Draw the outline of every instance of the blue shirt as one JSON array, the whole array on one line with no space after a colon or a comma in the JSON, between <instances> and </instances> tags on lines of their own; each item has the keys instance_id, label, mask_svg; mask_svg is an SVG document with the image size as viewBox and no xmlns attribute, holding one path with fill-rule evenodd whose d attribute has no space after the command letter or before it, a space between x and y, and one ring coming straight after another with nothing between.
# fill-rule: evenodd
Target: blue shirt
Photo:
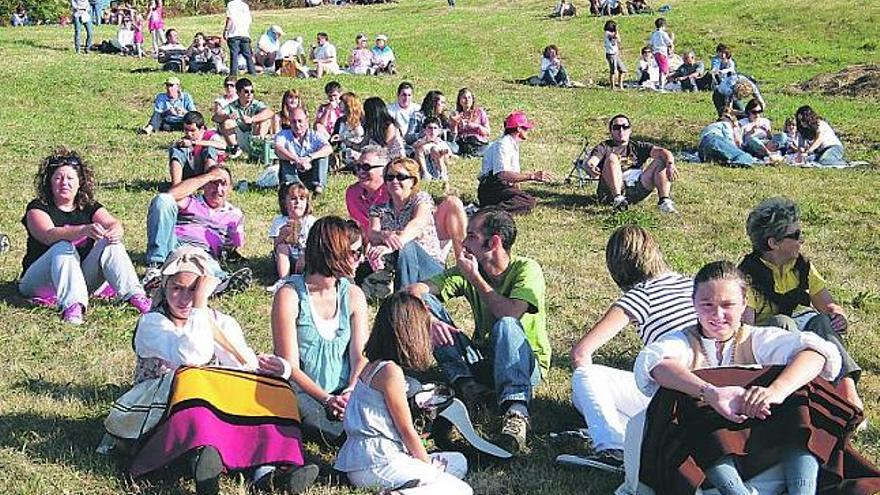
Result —
<instances>
[{"instance_id":1,"label":"blue shirt","mask_svg":"<svg viewBox=\"0 0 880 495\"><path fill-rule=\"evenodd\" d=\"M172 109L183 109L187 111L195 111L196 107L189 93L181 91L179 97L175 99L171 99L166 92L157 94L154 103L154 112L164 114ZM168 115L163 115L163 121L171 123L183 122L183 114L179 115L169 113Z\"/></svg>"},{"instance_id":2,"label":"blue shirt","mask_svg":"<svg viewBox=\"0 0 880 495\"><path fill-rule=\"evenodd\" d=\"M735 86L742 81L746 82L752 86L753 92L753 97L756 98L762 99L757 85L744 75L738 74L732 74L721 81L721 83L717 86L716 91L729 99L733 98L733 91Z\"/></svg>"},{"instance_id":3,"label":"blue shirt","mask_svg":"<svg viewBox=\"0 0 880 495\"><path fill-rule=\"evenodd\" d=\"M280 146L299 157L304 157L317 152L329 143L327 140L310 128L301 140L296 138L293 134L292 129L284 129L277 134L275 138L275 146Z\"/></svg>"}]
</instances>

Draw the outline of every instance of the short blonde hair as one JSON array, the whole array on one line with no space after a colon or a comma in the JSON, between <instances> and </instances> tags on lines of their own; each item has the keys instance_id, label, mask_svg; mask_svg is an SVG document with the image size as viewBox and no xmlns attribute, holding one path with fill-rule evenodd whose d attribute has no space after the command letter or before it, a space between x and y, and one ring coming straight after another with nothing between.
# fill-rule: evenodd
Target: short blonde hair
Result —
<instances>
[{"instance_id":1,"label":"short blonde hair","mask_svg":"<svg viewBox=\"0 0 880 495\"><path fill-rule=\"evenodd\" d=\"M754 89L751 83L745 80L741 80L735 84L733 89L733 93L736 98L740 100L744 100L750 98L754 95Z\"/></svg>"},{"instance_id":2,"label":"short blonde hair","mask_svg":"<svg viewBox=\"0 0 880 495\"><path fill-rule=\"evenodd\" d=\"M620 289L625 291L640 283L654 278L670 270L669 269L656 239L645 229L637 225L626 225L617 229L610 237L606 247L606 265L613 279Z\"/></svg>"},{"instance_id":3,"label":"short blonde hair","mask_svg":"<svg viewBox=\"0 0 880 495\"><path fill-rule=\"evenodd\" d=\"M419 188L421 168L419 164L413 159L406 157L402 157L392 160L385 168L383 173L388 174L394 166L402 166L413 179L412 193L414 194L420 192L420 186Z\"/></svg>"}]
</instances>

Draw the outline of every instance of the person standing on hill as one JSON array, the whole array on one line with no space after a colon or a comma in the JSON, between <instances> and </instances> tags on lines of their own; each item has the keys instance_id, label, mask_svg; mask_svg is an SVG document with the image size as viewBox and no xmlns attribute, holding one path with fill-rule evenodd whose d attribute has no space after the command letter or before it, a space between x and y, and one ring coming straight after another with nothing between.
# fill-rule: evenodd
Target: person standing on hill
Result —
<instances>
[{"instance_id":1,"label":"person standing on hill","mask_svg":"<svg viewBox=\"0 0 880 495\"><path fill-rule=\"evenodd\" d=\"M226 9L226 19L223 36L227 43L230 53L230 75L237 76L239 68L239 55L244 56L247 66L248 73L252 75L256 74L251 45L250 28L252 21L250 9L247 3L243 0L229 0Z\"/></svg>"}]
</instances>

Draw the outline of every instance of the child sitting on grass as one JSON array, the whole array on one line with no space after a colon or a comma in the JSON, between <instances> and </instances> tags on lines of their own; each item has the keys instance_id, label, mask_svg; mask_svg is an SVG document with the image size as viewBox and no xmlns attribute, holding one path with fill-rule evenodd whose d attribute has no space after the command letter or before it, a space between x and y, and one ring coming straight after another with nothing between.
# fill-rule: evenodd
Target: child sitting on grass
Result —
<instances>
[{"instance_id":1,"label":"child sitting on grass","mask_svg":"<svg viewBox=\"0 0 880 495\"><path fill-rule=\"evenodd\" d=\"M273 256L279 281L271 288L279 287L289 275L302 272L305 260L303 255L309 232L316 219L312 214L311 193L302 183L296 182L281 185L278 194L280 214L273 219L269 229L269 237L273 242Z\"/></svg>"},{"instance_id":2,"label":"child sitting on grass","mask_svg":"<svg viewBox=\"0 0 880 495\"><path fill-rule=\"evenodd\" d=\"M416 141L413 145L416 159L420 167L422 177L441 180L447 188L449 179L447 161L452 154L451 149L443 138L443 130L439 119L435 117L427 117L424 122L424 136Z\"/></svg>"},{"instance_id":3,"label":"child sitting on grass","mask_svg":"<svg viewBox=\"0 0 880 495\"><path fill-rule=\"evenodd\" d=\"M337 457L335 468L346 473L350 482L358 488L380 488L386 490L379 493L413 494L420 493L441 493L445 495L470 495L474 492L469 485L460 479L467 473L467 459L459 452L441 452L428 454L414 425L408 402L404 369L425 370L432 362L432 347L429 335L431 316L421 299L407 292L398 292L386 300L379 309L364 352L369 362L364 368L349 399L343 423L347 439ZM404 484L410 488L401 489Z\"/></svg>"}]
</instances>

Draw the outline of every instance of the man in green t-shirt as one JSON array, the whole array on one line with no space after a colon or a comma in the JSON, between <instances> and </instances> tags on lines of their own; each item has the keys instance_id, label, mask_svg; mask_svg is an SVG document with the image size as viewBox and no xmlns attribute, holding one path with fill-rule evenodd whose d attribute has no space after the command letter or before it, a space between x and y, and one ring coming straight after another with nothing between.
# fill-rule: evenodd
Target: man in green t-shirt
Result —
<instances>
[{"instance_id":1,"label":"man in green t-shirt","mask_svg":"<svg viewBox=\"0 0 880 495\"><path fill-rule=\"evenodd\" d=\"M252 137L264 138L270 135L271 127L274 111L262 102L254 98L255 91L252 82L246 78L240 78L236 83L238 98L224 108L218 110L213 116L212 120L216 123L227 144L227 149L230 158L239 158L242 149L249 154L251 150L250 141Z\"/></svg>"},{"instance_id":2,"label":"man in green t-shirt","mask_svg":"<svg viewBox=\"0 0 880 495\"><path fill-rule=\"evenodd\" d=\"M511 255L510 250L516 238L516 225L510 213L495 207L479 210L469 222L463 250L455 266L425 282L411 285L409 290L423 298L435 317L430 328L435 357L441 368L462 399L472 405L493 395L504 413L501 441L510 451L518 452L525 448L529 414L528 407L534 388L550 368L551 349L546 329L545 284L541 266L532 259ZM474 343L455 326L441 303L461 295L470 304L475 320Z\"/></svg>"}]
</instances>

